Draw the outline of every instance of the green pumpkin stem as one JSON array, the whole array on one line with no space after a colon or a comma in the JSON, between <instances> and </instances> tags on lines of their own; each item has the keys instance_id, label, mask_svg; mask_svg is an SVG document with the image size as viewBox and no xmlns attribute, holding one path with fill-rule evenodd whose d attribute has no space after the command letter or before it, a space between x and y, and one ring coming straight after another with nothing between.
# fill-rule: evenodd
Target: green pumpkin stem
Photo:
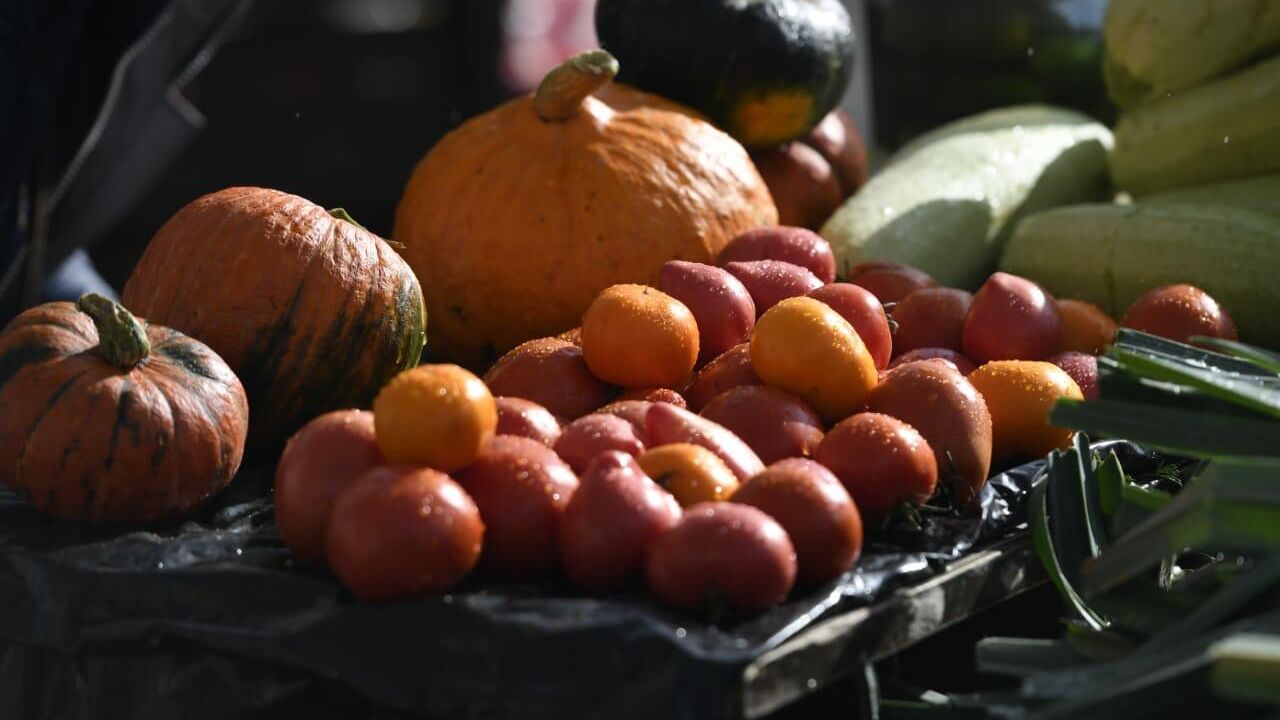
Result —
<instances>
[{"instance_id":1,"label":"green pumpkin stem","mask_svg":"<svg viewBox=\"0 0 1280 720\"><path fill-rule=\"evenodd\" d=\"M544 77L534 95L533 102L536 112L544 121L563 121L571 118L581 111L583 100L608 83L617 75L619 68L617 60L602 48L580 53L552 70Z\"/></svg>"},{"instance_id":2,"label":"green pumpkin stem","mask_svg":"<svg viewBox=\"0 0 1280 720\"><path fill-rule=\"evenodd\" d=\"M332 217L349 223L363 230L368 230L364 226L359 223L342 207L338 207L328 210L328 214Z\"/></svg>"},{"instance_id":3,"label":"green pumpkin stem","mask_svg":"<svg viewBox=\"0 0 1280 720\"><path fill-rule=\"evenodd\" d=\"M109 363L127 369L134 367L148 357L151 351L151 345L142 324L121 305L97 293L89 293L80 297L76 304L77 309L93 319L99 338L99 351Z\"/></svg>"}]
</instances>

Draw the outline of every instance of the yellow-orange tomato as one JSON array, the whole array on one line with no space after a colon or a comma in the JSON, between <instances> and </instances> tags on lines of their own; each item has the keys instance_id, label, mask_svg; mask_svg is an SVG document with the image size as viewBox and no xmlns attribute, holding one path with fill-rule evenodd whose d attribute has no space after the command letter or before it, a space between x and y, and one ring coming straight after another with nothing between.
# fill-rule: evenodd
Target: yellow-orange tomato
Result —
<instances>
[{"instance_id":1,"label":"yellow-orange tomato","mask_svg":"<svg viewBox=\"0 0 1280 720\"><path fill-rule=\"evenodd\" d=\"M421 365L399 374L381 390L374 403L375 430L380 447L389 463L426 466L447 473L463 468L472 462L494 436L498 418L495 401L486 385L475 375L455 364Z\"/></svg>"},{"instance_id":2,"label":"yellow-orange tomato","mask_svg":"<svg viewBox=\"0 0 1280 720\"><path fill-rule=\"evenodd\" d=\"M739 483L736 476L716 454L706 448L688 443L674 443L653 448L641 454L636 460L647 475L673 495L682 508L702 502L727 500L737 490Z\"/></svg>"},{"instance_id":3,"label":"yellow-orange tomato","mask_svg":"<svg viewBox=\"0 0 1280 720\"><path fill-rule=\"evenodd\" d=\"M1071 430L1049 425L1048 416L1058 398L1084 399L1080 388L1065 371L1047 361L989 361L969 375L968 379L984 398L991 417L993 456L1000 461L1020 456L1042 456L1053 450L1069 447L1071 440Z\"/></svg>"},{"instance_id":4,"label":"yellow-orange tomato","mask_svg":"<svg viewBox=\"0 0 1280 720\"><path fill-rule=\"evenodd\" d=\"M693 314L682 302L652 287L633 284L621 284L608 287L596 297L583 316L580 345L590 371L602 380L628 388L657 387L677 388L688 379L697 360L699 349L699 333Z\"/></svg>"},{"instance_id":5,"label":"yellow-orange tomato","mask_svg":"<svg viewBox=\"0 0 1280 720\"><path fill-rule=\"evenodd\" d=\"M1098 306L1084 301L1071 299L1061 299L1057 302L1063 325L1063 341L1062 352L1080 352L1094 355L1099 354L1114 341L1119 325Z\"/></svg>"},{"instance_id":6,"label":"yellow-orange tomato","mask_svg":"<svg viewBox=\"0 0 1280 720\"><path fill-rule=\"evenodd\" d=\"M824 303L809 297L794 297L779 302L757 321L750 343L751 362L757 376L766 384L791 392L808 402L827 423L836 422L860 410L869 392L877 383L877 370L868 349L850 323Z\"/></svg>"}]
</instances>

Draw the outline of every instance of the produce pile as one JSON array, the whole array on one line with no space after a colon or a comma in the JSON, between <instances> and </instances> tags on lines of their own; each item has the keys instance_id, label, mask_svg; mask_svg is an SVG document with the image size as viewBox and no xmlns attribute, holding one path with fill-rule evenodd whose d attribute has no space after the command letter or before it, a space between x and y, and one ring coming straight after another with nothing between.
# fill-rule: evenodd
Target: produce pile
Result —
<instances>
[{"instance_id":1,"label":"produce pile","mask_svg":"<svg viewBox=\"0 0 1280 720\"><path fill-rule=\"evenodd\" d=\"M273 189L232 187L192 201L157 231L117 303L95 296L29 309L0 334L0 484L22 493L36 510L59 518L130 526L187 517L224 489L242 464L276 465L273 500L280 537L301 563L327 567L359 599L375 603L445 593L467 581L566 579L586 596L644 587L657 601L698 618L754 615L845 575L862 560L864 546L932 517L971 515L993 472L1051 455L1031 521L1047 565L1091 633L1106 631L1105 614L1083 603L1072 586L1143 518L1194 502L1128 483L1110 458L1091 458L1082 428L1198 457L1264 454L1274 428L1240 412L1274 414L1274 357L1239 340L1280 346L1280 293L1271 277L1280 236L1280 140L1274 60L1257 57L1280 42L1280 18L1261 12L1258 45L1243 53L1211 45L1213 72L1173 73L1174 2L1116 0L1108 17L1109 80L1124 113L1115 132L1076 112L1046 107L1005 108L955 122L915 139L869 179L861 140L836 105L849 78L853 38L839 2L600 1L597 19L605 49L585 52L551 71L537 90L463 123L425 155L406 185L389 242L346 214ZM1091 538L1064 560L1070 482L1088 485ZM1170 354L1250 377L1222 382L1166 361ZM1187 416L1208 409L1233 431L1200 435ZM1225 35L1242 32L1229 12L1205 21ZM1241 357L1226 360L1184 344L1215 346ZM1256 103L1228 113L1224 102Z\"/></svg>"}]
</instances>

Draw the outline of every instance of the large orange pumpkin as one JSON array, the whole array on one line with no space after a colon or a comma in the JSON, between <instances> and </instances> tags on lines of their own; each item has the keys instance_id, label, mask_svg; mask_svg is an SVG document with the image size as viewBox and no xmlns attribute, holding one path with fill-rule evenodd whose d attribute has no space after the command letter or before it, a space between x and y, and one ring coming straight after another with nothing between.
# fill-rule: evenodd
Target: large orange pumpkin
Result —
<instances>
[{"instance_id":1,"label":"large orange pumpkin","mask_svg":"<svg viewBox=\"0 0 1280 720\"><path fill-rule=\"evenodd\" d=\"M408 266L387 243L355 223L340 209L330 212L302 198L272 189L230 188L197 199L177 212L152 239L124 288L124 304L151 321L172 327L204 342L221 355L243 381L254 412L250 432L251 451L258 455L276 448L304 423L330 410L368 406L383 384L398 372L416 364L422 348L426 319L420 285Z\"/></svg>"},{"instance_id":2,"label":"large orange pumpkin","mask_svg":"<svg viewBox=\"0 0 1280 720\"><path fill-rule=\"evenodd\" d=\"M153 324L144 326L125 310L102 296L87 295L76 304L61 301L32 308L15 318L0 334L0 482L27 494L33 507L55 516L99 522L145 522L192 510L230 482L241 462L248 425L248 404L242 385L226 364L206 346L172 329Z\"/></svg>"},{"instance_id":3,"label":"large orange pumpkin","mask_svg":"<svg viewBox=\"0 0 1280 720\"><path fill-rule=\"evenodd\" d=\"M432 319L431 348L442 356L471 365L489 361L523 341L576 327L584 310L600 290L618 283L656 283L660 266L671 258L709 263L726 242L741 231L777 222L777 211L768 190L743 147L685 106L610 81L618 63L600 50L587 52L552 71L533 95L517 99L465 123L440 141L417 166L398 207L393 237L406 246L405 256L424 284Z\"/></svg>"}]
</instances>

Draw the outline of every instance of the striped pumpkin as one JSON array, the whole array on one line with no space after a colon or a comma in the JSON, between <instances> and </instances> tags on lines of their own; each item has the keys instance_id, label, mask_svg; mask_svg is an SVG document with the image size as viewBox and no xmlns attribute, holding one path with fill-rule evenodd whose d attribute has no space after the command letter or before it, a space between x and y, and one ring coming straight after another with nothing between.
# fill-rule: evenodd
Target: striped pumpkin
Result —
<instances>
[{"instance_id":1,"label":"striped pumpkin","mask_svg":"<svg viewBox=\"0 0 1280 720\"><path fill-rule=\"evenodd\" d=\"M399 371L416 365L423 346L426 317L420 285L411 269L387 243L355 223L340 209L330 212L302 198L274 190L242 187L226 189L197 199L174 215L151 241L124 288L124 304L154 322L172 327L201 340L223 357L244 383L253 411L249 442L252 455L272 453L305 422L330 410L368 406L382 385Z\"/></svg>"},{"instance_id":2,"label":"striped pumpkin","mask_svg":"<svg viewBox=\"0 0 1280 720\"><path fill-rule=\"evenodd\" d=\"M30 309L11 321L0 336L0 483L25 493L38 510L60 517L97 522L146 522L191 510L226 486L241 463L248 426L248 404L242 385L227 365L210 348L168 327L141 324L123 308L101 296L87 295L77 304L57 302Z\"/></svg>"}]
</instances>

